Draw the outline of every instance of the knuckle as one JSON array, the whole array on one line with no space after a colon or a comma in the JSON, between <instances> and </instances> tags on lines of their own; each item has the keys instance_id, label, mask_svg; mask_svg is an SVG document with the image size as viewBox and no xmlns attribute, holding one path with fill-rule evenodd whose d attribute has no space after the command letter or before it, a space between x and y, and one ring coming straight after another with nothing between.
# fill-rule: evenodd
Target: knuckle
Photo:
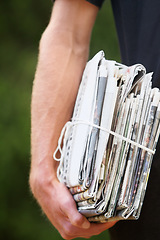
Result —
<instances>
[{"instance_id":1,"label":"knuckle","mask_svg":"<svg viewBox=\"0 0 160 240\"><path fill-rule=\"evenodd\" d=\"M70 224L66 224L68 225L65 225L63 229L63 234L62 232L64 239L72 239L73 237L74 229L73 231L73 226Z\"/></svg>"},{"instance_id":2,"label":"knuckle","mask_svg":"<svg viewBox=\"0 0 160 240\"><path fill-rule=\"evenodd\" d=\"M73 230L72 232L72 226L70 225L71 226L67 226L65 229L65 234L69 237L71 238Z\"/></svg>"},{"instance_id":3,"label":"knuckle","mask_svg":"<svg viewBox=\"0 0 160 240\"><path fill-rule=\"evenodd\" d=\"M71 206L75 203L70 193L67 191L66 194L65 198L63 200L64 203L71 207L73 207Z\"/></svg>"},{"instance_id":4,"label":"knuckle","mask_svg":"<svg viewBox=\"0 0 160 240\"><path fill-rule=\"evenodd\" d=\"M67 196L62 202L63 202L64 207L68 208L69 206L70 208L70 200Z\"/></svg>"}]
</instances>

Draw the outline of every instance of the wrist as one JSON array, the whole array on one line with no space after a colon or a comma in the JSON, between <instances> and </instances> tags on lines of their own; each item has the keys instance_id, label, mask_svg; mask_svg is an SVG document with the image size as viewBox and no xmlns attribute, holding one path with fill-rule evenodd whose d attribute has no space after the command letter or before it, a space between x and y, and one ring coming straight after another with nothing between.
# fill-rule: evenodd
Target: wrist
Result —
<instances>
[{"instance_id":1,"label":"wrist","mask_svg":"<svg viewBox=\"0 0 160 240\"><path fill-rule=\"evenodd\" d=\"M57 178L57 172L58 162L57 162L50 156L51 157L46 157L46 159L42 159L37 161L37 158L36 160L32 158L31 171L30 169L29 183L31 190L34 196L37 198L40 193L41 195L41 192L47 192L47 188L48 189L52 186L53 189L54 187L54 185L58 182L59 182ZM53 159L48 159L51 158Z\"/></svg>"}]
</instances>

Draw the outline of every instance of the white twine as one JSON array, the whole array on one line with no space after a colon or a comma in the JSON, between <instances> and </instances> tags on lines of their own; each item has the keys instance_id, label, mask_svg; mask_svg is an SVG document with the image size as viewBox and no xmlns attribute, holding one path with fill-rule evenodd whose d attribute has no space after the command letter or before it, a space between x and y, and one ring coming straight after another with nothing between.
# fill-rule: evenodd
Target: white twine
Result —
<instances>
[{"instance_id":1,"label":"white twine","mask_svg":"<svg viewBox=\"0 0 160 240\"><path fill-rule=\"evenodd\" d=\"M148 152L149 153L154 155L155 154L155 150L153 150L142 145L134 141L119 134L111 130L109 130L101 126L97 125L93 123L82 120L76 119L72 119L72 121L68 121L64 126L61 132L61 133L60 137L58 141L58 145L53 155L53 157L56 161L60 161L63 157L63 151L61 146L63 141L63 146L65 146L68 134L69 131L71 127L75 125L82 124L88 125L95 128L99 129L108 133L122 140L126 141L126 142L131 144ZM58 152L59 150L61 157L59 158L57 158L56 155ZM64 136L64 140L63 138Z\"/></svg>"}]
</instances>

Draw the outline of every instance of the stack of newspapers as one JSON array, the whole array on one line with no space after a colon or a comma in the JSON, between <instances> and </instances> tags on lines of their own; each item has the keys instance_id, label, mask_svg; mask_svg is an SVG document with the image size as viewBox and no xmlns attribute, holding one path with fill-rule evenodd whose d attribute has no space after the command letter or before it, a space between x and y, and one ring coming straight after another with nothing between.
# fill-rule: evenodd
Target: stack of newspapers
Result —
<instances>
[{"instance_id":1,"label":"stack of newspapers","mask_svg":"<svg viewBox=\"0 0 160 240\"><path fill-rule=\"evenodd\" d=\"M138 219L143 203L152 161L154 154L160 131L160 92L158 88L152 88L152 73L146 74L146 70L143 65L137 64L129 67L114 61L110 61L105 59L103 51L99 51L87 64L83 74L71 120L67 122L62 130L58 145L53 158L60 161L57 173L58 179L68 187L77 205L78 211L88 218L92 222L102 222L125 219ZM60 152L60 159L57 159L57 152Z\"/></svg>"}]
</instances>

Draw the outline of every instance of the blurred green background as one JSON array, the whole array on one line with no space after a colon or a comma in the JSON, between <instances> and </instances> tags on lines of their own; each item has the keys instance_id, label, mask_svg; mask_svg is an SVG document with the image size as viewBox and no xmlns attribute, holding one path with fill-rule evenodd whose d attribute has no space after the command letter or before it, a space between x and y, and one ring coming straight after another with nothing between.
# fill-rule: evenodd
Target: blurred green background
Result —
<instances>
[{"instance_id":1,"label":"blurred green background","mask_svg":"<svg viewBox=\"0 0 160 240\"><path fill-rule=\"evenodd\" d=\"M39 39L49 20L52 7L52 1L34 0L29 0L25 1L19 0L8 0L0 2L0 103L1 107L0 116L0 132L1 136L0 143L0 201L0 238L4 240L33 240L37 239L41 240L62 239L58 233L51 225L42 213L35 200L33 199L29 189L28 180L30 164L30 104L32 84L37 61L38 47ZM120 61L118 46L114 23L110 3L108 0L99 12L92 36L91 45L90 58L98 51L102 49L104 50L108 59L113 59ZM99 235L90 239L109 239L107 231Z\"/></svg>"}]
</instances>

